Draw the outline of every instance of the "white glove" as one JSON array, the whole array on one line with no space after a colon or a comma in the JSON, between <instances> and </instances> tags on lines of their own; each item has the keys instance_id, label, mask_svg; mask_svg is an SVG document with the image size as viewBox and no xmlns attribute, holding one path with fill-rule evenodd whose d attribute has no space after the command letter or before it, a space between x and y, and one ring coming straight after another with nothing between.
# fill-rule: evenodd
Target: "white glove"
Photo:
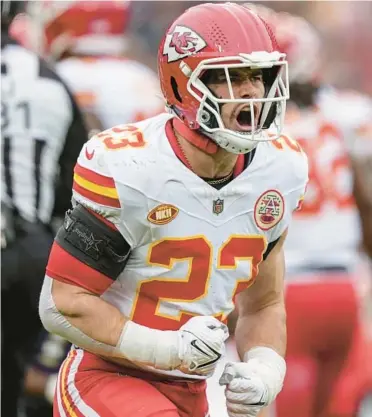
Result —
<instances>
[{"instance_id":1,"label":"white glove","mask_svg":"<svg viewBox=\"0 0 372 417\"><path fill-rule=\"evenodd\" d=\"M197 316L192 318L178 330L181 338L179 352L179 356L181 360L181 365L177 368L185 373L209 376L213 374L215 368L219 360L225 353L225 342L229 335L227 326L219 321L215 318L210 316Z\"/></svg>"},{"instance_id":2,"label":"white glove","mask_svg":"<svg viewBox=\"0 0 372 417\"><path fill-rule=\"evenodd\" d=\"M178 369L185 373L208 376L212 374L217 363L225 351L224 341L229 337L227 326L211 316L197 316L192 318L177 331L166 331L148 328L128 320L124 327L114 352L115 356L126 358L133 362L152 366L157 369L168 370Z\"/></svg>"},{"instance_id":3,"label":"white glove","mask_svg":"<svg viewBox=\"0 0 372 417\"><path fill-rule=\"evenodd\" d=\"M225 393L227 401L226 403L229 417L256 417L261 409L270 404L281 390L283 383L286 370L286 365L284 359L272 349L264 347L256 347L247 352L244 358L245 362L233 363L228 363L220 379L220 385L227 385Z\"/></svg>"}]
</instances>

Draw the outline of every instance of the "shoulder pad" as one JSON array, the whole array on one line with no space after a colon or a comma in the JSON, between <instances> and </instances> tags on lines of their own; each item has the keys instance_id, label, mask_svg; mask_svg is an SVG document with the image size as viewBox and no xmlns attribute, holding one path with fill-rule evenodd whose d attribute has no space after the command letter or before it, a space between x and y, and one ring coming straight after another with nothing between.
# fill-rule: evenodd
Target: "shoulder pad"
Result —
<instances>
[{"instance_id":1,"label":"shoulder pad","mask_svg":"<svg viewBox=\"0 0 372 417\"><path fill-rule=\"evenodd\" d=\"M92 137L84 146L81 151L76 165L74 171L74 181L73 190L75 200L83 205L87 206L105 217L112 216L120 216L119 211L121 207L119 195L117 191L116 182L122 174L123 168L129 169L130 163L134 158L133 153L140 149L149 147L149 143L145 139L145 131L148 130L148 126L154 126L151 122L154 118L137 123L128 125L119 125L99 133ZM113 223L117 223L114 218L109 218ZM148 138L151 136L149 131Z\"/></svg>"},{"instance_id":2,"label":"shoulder pad","mask_svg":"<svg viewBox=\"0 0 372 417\"><path fill-rule=\"evenodd\" d=\"M294 139L288 135L286 134L282 134L279 138L271 141L270 143L277 149L281 151L291 151L296 152L300 154L304 152L303 151L299 143Z\"/></svg>"},{"instance_id":3,"label":"shoulder pad","mask_svg":"<svg viewBox=\"0 0 372 417\"><path fill-rule=\"evenodd\" d=\"M282 155L284 159L284 164L282 169L286 170L288 177L286 181L290 186L290 190L299 188L304 190L308 181L308 159L306 154L298 142L286 134L282 134L279 138L270 142L270 145L280 153L276 156Z\"/></svg>"},{"instance_id":4,"label":"shoulder pad","mask_svg":"<svg viewBox=\"0 0 372 417\"><path fill-rule=\"evenodd\" d=\"M120 202L114 179L110 170L107 155L107 149L101 138L96 135L89 140L83 147L81 151L74 169L73 194L74 200L90 208L115 223L120 214Z\"/></svg>"}]
</instances>

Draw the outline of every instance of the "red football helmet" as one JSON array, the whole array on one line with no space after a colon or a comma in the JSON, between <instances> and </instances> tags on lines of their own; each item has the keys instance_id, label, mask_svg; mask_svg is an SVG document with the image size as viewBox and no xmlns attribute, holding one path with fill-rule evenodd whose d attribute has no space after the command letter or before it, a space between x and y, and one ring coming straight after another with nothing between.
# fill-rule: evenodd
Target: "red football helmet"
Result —
<instances>
[{"instance_id":1,"label":"red football helmet","mask_svg":"<svg viewBox=\"0 0 372 417\"><path fill-rule=\"evenodd\" d=\"M288 72L285 54L279 52L272 32L267 24L258 15L242 5L231 3L208 3L192 7L174 21L166 33L160 45L158 53L158 66L161 86L168 110L176 115L191 129L200 129L202 133L209 137L220 146L234 153L246 153L253 149L259 141L276 139L280 135L284 119L286 101L289 97L288 86ZM262 70L265 87L265 98L234 98L229 71L234 68L256 68ZM225 103L248 104L251 114L251 120L254 121L254 105L261 101L262 107L259 122L248 132L234 131L225 127L220 114L220 106ZM201 79L202 75L209 69L224 69L230 94L230 99L222 99L214 95ZM276 128L276 134L269 137L265 131L268 127Z\"/></svg>"},{"instance_id":2,"label":"red football helmet","mask_svg":"<svg viewBox=\"0 0 372 417\"><path fill-rule=\"evenodd\" d=\"M128 24L130 13L130 1L109 0L105 1L87 1L77 0L61 1L46 0L29 2L28 11L34 21L35 27L38 32L37 51L41 54L54 60L59 58L64 52L68 51L72 53L92 55L103 55L118 54L122 52L124 47L124 32Z\"/></svg>"}]
</instances>

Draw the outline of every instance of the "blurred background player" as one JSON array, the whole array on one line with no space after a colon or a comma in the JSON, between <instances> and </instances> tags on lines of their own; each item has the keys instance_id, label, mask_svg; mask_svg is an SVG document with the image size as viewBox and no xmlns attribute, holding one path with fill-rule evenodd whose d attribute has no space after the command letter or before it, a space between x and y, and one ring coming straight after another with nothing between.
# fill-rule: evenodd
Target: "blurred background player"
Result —
<instances>
[{"instance_id":1,"label":"blurred background player","mask_svg":"<svg viewBox=\"0 0 372 417\"><path fill-rule=\"evenodd\" d=\"M34 46L40 54L55 63L56 70L66 82L74 94L86 117L90 130L103 130L116 125L139 121L145 118L154 116L164 110L164 102L161 97L158 80L155 72L136 60L129 58L136 42L127 34L131 16L131 1L108 1L54 1L30 2L28 9L34 30Z\"/></svg>"},{"instance_id":2,"label":"blurred background player","mask_svg":"<svg viewBox=\"0 0 372 417\"><path fill-rule=\"evenodd\" d=\"M31 354L34 340L41 328L37 312L39 293L49 250L53 240L52 222L63 215L70 206L73 166L80 151L87 138L87 132L77 106L67 88L53 70L35 54L18 44L9 34L9 27L14 17L22 10L26 3L14 1L1 1L1 140L2 144L1 175L1 221L2 330L2 416L16 416L18 399L21 389L24 365Z\"/></svg>"},{"instance_id":3,"label":"blurred background player","mask_svg":"<svg viewBox=\"0 0 372 417\"><path fill-rule=\"evenodd\" d=\"M278 417L323 417L356 416L362 400L372 392L372 345L365 327L362 306L370 292L371 277L365 257L370 255L372 232L370 227L372 216L371 195L367 190L371 180L365 171L367 155L371 158L372 104L371 99L354 92L339 91L324 83L321 64L321 41L316 31L305 19L285 13L275 13L266 9L266 18L272 26L281 50L286 53L289 61L291 98L287 110L285 131L299 142L309 157L309 181L305 198L300 211L296 212L285 244L287 272L286 298L288 331L287 361L288 369L284 388L275 405ZM359 200L358 208L355 204L354 195Z\"/></svg>"}]
</instances>

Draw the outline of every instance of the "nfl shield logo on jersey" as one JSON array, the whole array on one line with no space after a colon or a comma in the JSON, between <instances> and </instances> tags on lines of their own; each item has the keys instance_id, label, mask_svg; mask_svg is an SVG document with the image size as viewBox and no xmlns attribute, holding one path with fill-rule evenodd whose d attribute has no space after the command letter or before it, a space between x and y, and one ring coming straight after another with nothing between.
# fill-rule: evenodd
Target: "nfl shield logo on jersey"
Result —
<instances>
[{"instance_id":1,"label":"nfl shield logo on jersey","mask_svg":"<svg viewBox=\"0 0 372 417\"><path fill-rule=\"evenodd\" d=\"M217 200L213 200L213 213L217 215L221 214L224 208L224 200L218 198Z\"/></svg>"}]
</instances>

